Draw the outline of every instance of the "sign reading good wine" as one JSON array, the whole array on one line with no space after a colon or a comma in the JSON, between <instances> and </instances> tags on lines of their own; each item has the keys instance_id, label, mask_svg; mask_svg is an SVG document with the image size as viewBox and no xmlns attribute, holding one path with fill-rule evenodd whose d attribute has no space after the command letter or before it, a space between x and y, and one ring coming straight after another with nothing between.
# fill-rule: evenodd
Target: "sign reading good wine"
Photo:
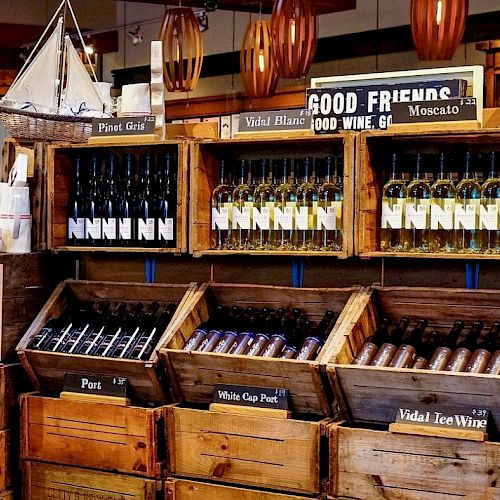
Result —
<instances>
[{"instance_id":1,"label":"sign reading good wine","mask_svg":"<svg viewBox=\"0 0 500 500\"><path fill-rule=\"evenodd\" d=\"M127 377L111 376L99 376L77 373L66 373L64 377L64 391L69 392L118 397L126 397L127 387Z\"/></svg>"},{"instance_id":2,"label":"sign reading good wine","mask_svg":"<svg viewBox=\"0 0 500 500\"><path fill-rule=\"evenodd\" d=\"M288 410L288 389L254 387L219 384L214 385L214 402L218 403L278 409Z\"/></svg>"},{"instance_id":3,"label":"sign reading good wine","mask_svg":"<svg viewBox=\"0 0 500 500\"><path fill-rule=\"evenodd\" d=\"M467 85L465 80L459 79L443 80L400 83L363 84L341 87L312 88L307 90L307 106L312 112L313 129L317 133L329 133L341 130L350 130L385 129L392 123L392 107L394 103L406 102L445 101L452 98L465 96Z\"/></svg>"}]
</instances>

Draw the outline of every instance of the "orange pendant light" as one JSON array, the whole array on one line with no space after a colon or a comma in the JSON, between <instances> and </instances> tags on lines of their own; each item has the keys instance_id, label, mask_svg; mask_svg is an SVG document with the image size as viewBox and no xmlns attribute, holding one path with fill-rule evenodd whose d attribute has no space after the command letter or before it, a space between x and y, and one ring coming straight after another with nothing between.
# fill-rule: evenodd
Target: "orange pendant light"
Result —
<instances>
[{"instance_id":1,"label":"orange pendant light","mask_svg":"<svg viewBox=\"0 0 500 500\"><path fill-rule=\"evenodd\" d=\"M272 55L272 51L270 31L270 27L267 21L258 20L249 23L244 37L240 54L240 70L245 90L248 96L254 98L268 97L274 95L279 78Z\"/></svg>"},{"instance_id":2,"label":"orange pendant light","mask_svg":"<svg viewBox=\"0 0 500 500\"><path fill-rule=\"evenodd\" d=\"M274 56L278 73L281 77L290 78L299 78L307 75L314 57L317 43L317 18L315 14L313 0L275 0L271 21L271 30Z\"/></svg>"},{"instance_id":3,"label":"orange pendant light","mask_svg":"<svg viewBox=\"0 0 500 500\"><path fill-rule=\"evenodd\" d=\"M160 38L163 43L164 67L164 79L167 90L171 92L186 92L194 90L199 80L203 58L203 43L199 25L191 8L181 7L167 10L161 27Z\"/></svg>"},{"instance_id":4,"label":"orange pendant light","mask_svg":"<svg viewBox=\"0 0 500 500\"><path fill-rule=\"evenodd\" d=\"M412 34L417 53L421 60L451 60L463 37L468 10L468 0L411 0L411 24Z\"/></svg>"}]
</instances>

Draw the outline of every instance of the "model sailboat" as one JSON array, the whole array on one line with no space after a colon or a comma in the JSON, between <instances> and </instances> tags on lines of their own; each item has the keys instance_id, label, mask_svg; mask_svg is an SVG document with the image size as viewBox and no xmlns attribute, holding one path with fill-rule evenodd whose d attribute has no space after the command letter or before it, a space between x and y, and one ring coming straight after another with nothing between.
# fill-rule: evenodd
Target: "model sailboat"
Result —
<instances>
[{"instance_id":1,"label":"model sailboat","mask_svg":"<svg viewBox=\"0 0 500 500\"><path fill-rule=\"evenodd\" d=\"M65 140L81 141L86 139L90 133L92 117L110 117L104 110L103 98L93 83L72 42L70 36L64 33L64 22L63 9L69 8L83 47L85 47L70 0L62 0L52 19L18 75L4 97L0 101L0 118L13 136L34 139ZM58 16L56 27L41 48L37 51ZM97 79L92 67L94 79Z\"/></svg>"}]
</instances>

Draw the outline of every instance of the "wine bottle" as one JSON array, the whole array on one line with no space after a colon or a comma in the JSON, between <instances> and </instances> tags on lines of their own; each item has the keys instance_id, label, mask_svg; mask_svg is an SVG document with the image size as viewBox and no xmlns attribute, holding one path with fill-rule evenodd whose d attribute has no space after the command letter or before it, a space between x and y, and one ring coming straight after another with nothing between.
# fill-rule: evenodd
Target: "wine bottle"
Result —
<instances>
[{"instance_id":1,"label":"wine bottle","mask_svg":"<svg viewBox=\"0 0 500 500\"><path fill-rule=\"evenodd\" d=\"M211 230L212 249L231 249L232 207L232 196L233 190L228 181L228 171L226 171L226 162L221 159L220 166L220 184L214 190L212 194Z\"/></svg>"},{"instance_id":2,"label":"wine bottle","mask_svg":"<svg viewBox=\"0 0 500 500\"><path fill-rule=\"evenodd\" d=\"M416 356L417 350L420 349L422 342L422 336L428 324L428 319L419 319L417 322L415 327L410 334L407 339L403 341L394 355L389 366L395 368L405 368L411 366Z\"/></svg>"},{"instance_id":3,"label":"wine bottle","mask_svg":"<svg viewBox=\"0 0 500 500\"><path fill-rule=\"evenodd\" d=\"M411 368L418 369L425 369L428 365L433 353L438 346L441 340L440 334L435 330L430 332L428 339L417 347L417 351L415 360Z\"/></svg>"},{"instance_id":4,"label":"wine bottle","mask_svg":"<svg viewBox=\"0 0 500 500\"><path fill-rule=\"evenodd\" d=\"M138 190L137 223L137 236L139 246L152 247L156 246L155 235L155 214L152 181L153 183L153 157L150 153L146 153L143 158L142 169L139 179L140 179Z\"/></svg>"},{"instance_id":5,"label":"wine bottle","mask_svg":"<svg viewBox=\"0 0 500 500\"><path fill-rule=\"evenodd\" d=\"M316 221L316 227L318 234L318 241L320 249L326 251L338 251L342 250L342 209L343 199L342 190L336 182L338 157L327 157L323 165L317 165L316 168L322 171L324 180L318 190L317 214Z\"/></svg>"},{"instance_id":6,"label":"wine bottle","mask_svg":"<svg viewBox=\"0 0 500 500\"><path fill-rule=\"evenodd\" d=\"M78 313L78 318L73 329L69 333L64 342L60 344L58 348L54 348L54 351L68 353L72 353L76 348L87 333L91 327L92 321L94 318L94 301L89 299L82 304Z\"/></svg>"},{"instance_id":7,"label":"wine bottle","mask_svg":"<svg viewBox=\"0 0 500 500\"><path fill-rule=\"evenodd\" d=\"M248 162L245 160L240 160L238 167L239 179L239 183L233 192L232 230L231 234L232 240L232 248L243 250L248 249L252 247L252 234L251 230L252 226L251 216L253 209L253 191L248 182Z\"/></svg>"},{"instance_id":8,"label":"wine bottle","mask_svg":"<svg viewBox=\"0 0 500 500\"><path fill-rule=\"evenodd\" d=\"M500 322L495 321L491 326L489 331L482 342L476 346L478 348L474 351L467 364L465 371L469 373L483 373L486 369L495 351L498 342L500 329Z\"/></svg>"},{"instance_id":9,"label":"wine bottle","mask_svg":"<svg viewBox=\"0 0 500 500\"><path fill-rule=\"evenodd\" d=\"M446 368L446 371L459 372L465 371L468 362L477 344L477 340L483 327L483 321L475 320L469 332L463 341L457 344L457 347L454 351L450 359Z\"/></svg>"},{"instance_id":10,"label":"wine bottle","mask_svg":"<svg viewBox=\"0 0 500 500\"><path fill-rule=\"evenodd\" d=\"M87 191L87 196L85 202L85 244L92 246L97 246L102 237L102 220L99 214L100 199L99 180L99 168L97 155L93 155L90 164Z\"/></svg>"},{"instance_id":11,"label":"wine bottle","mask_svg":"<svg viewBox=\"0 0 500 500\"><path fill-rule=\"evenodd\" d=\"M358 365L370 365L380 347L388 340L388 329L392 321L388 318L384 318L378 327L371 336L367 338L361 349L353 361L353 364Z\"/></svg>"},{"instance_id":12,"label":"wine bottle","mask_svg":"<svg viewBox=\"0 0 500 500\"><path fill-rule=\"evenodd\" d=\"M274 243L272 237L273 235L272 224L274 220L274 212L275 196L274 189L268 181L268 163L266 159L260 160L260 181L255 190L254 195L254 202L252 218L253 238L253 249L262 250L272 249Z\"/></svg>"},{"instance_id":13,"label":"wine bottle","mask_svg":"<svg viewBox=\"0 0 500 500\"><path fill-rule=\"evenodd\" d=\"M130 153L126 153L125 158L123 176L121 183L121 191L118 203L118 231L119 245L127 247L133 246L138 244L137 239L137 206L136 191L134 179L134 156Z\"/></svg>"},{"instance_id":14,"label":"wine bottle","mask_svg":"<svg viewBox=\"0 0 500 500\"><path fill-rule=\"evenodd\" d=\"M434 352L432 357L428 364L427 369L431 370L440 371L445 369L451 357L456 346L457 341L464 327L464 322L461 320L456 320L447 336L442 341L438 348Z\"/></svg>"},{"instance_id":15,"label":"wine bottle","mask_svg":"<svg viewBox=\"0 0 500 500\"><path fill-rule=\"evenodd\" d=\"M111 153L108 158L106 172L104 179L102 191L103 191L99 212L102 222L102 239L99 244L102 246L113 246L117 245L118 237L118 205L116 179L115 180L116 171L115 166L116 156Z\"/></svg>"},{"instance_id":16,"label":"wine bottle","mask_svg":"<svg viewBox=\"0 0 500 500\"><path fill-rule=\"evenodd\" d=\"M370 364L372 366L384 367L389 366L393 357L401 343L410 322L409 318L403 316L396 327L392 330L390 335L386 342L383 343L377 351Z\"/></svg>"},{"instance_id":17,"label":"wine bottle","mask_svg":"<svg viewBox=\"0 0 500 500\"><path fill-rule=\"evenodd\" d=\"M397 166L398 157L397 154L392 154L392 166L390 180L383 186L382 203L381 236L380 250L385 251L402 251L404 248L404 221L405 207L407 196L407 188L404 181L398 177Z\"/></svg>"},{"instance_id":18,"label":"wine bottle","mask_svg":"<svg viewBox=\"0 0 500 500\"><path fill-rule=\"evenodd\" d=\"M439 154L439 171L438 178L431 187L431 225L430 248L432 252L443 252L450 253L456 251L453 227L456 190L450 175L445 175L445 153Z\"/></svg>"},{"instance_id":19,"label":"wine bottle","mask_svg":"<svg viewBox=\"0 0 500 500\"><path fill-rule=\"evenodd\" d=\"M297 196L295 216L295 247L299 250L316 250L318 247L316 227L316 213L318 198L318 192L312 180L312 159L308 157L303 159L300 170L302 181L297 190Z\"/></svg>"},{"instance_id":20,"label":"wine bottle","mask_svg":"<svg viewBox=\"0 0 500 500\"><path fill-rule=\"evenodd\" d=\"M481 200L481 188L474 176L471 169L472 155L468 151L465 156L463 178L458 184L456 190L455 222L456 247L458 252L471 253L477 253L481 251L481 247L479 225L479 216Z\"/></svg>"},{"instance_id":21,"label":"wine bottle","mask_svg":"<svg viewBox=\"0 0 500 500\"><path fill-rule=\"evenodd\" d=\"M295 189L292 185L289 180L291 172L290 158L283 158L280 166L281 178L281 184L277 187L275 196L276 202L274 213L274 238L277 250L293 250L294 246L294 229L294 214L297 198Z\"/></svg>"},{"instance_id":22,"label":"wine bottle","mask_svg":"<svg viewBox=\"0 0 500 500\"><path fill-rule=\"evenodd\" d=\"M91 327L89 328L84 336L75 347L72 352L74 354L87 354L96 339L99 338L103 331L109 314L110 302L108 301L104 301L97 306L97 310L93 311L93 316L91 320Z\"/></svg>"},{"instance_id":23,"label":"wine bottle","mask_svg":"<svg viewBox=\"0 0 500 500\"><path fill-rule=\"evenodd\" d=\"M430 234L430 196L431 192L429 184L424 177L422 170L422 155L418 152L415 156L415 165L414 176L407 188L407 198L405 206L405 250L411 252L427 252L431 249L429 248Z\"/></svg>"},{"instance_id":24,"label":"wine bottle","mask_svg":"<svg viewBox=\"0 0 500 500\"><path fill-rule=\"evenodd\" d=\"M500 179L496 167L496 152L492 150L489 156L490 164L488 179L484 182L481 188L480 225L482 245L482 250L486 253L500 253Z\"/></svg>"},{"instance_id":25,"label":"wine bottle","mask_svg":"<svg viewBox=\"0 0 500 500\"><path fill-rule=\"evenodd\" d=\"M486 374L495 375L500 375L500 346L497 345L497 349L493 354L489 363L485 371Z\"/></svg>"},{"instance_id":26,"label":"wine bottle","mask_svg":"<svg viewBox=\"0 0 500 500\"><path fill-rule=\"evenodd\" d=\"M171 248L175 247L176 221L176 209L177 201L174 197L174 192L172 179L173 175L172 154L166 153L162 158L158 171L157 181L158 193L156 200L156 212L155 231L157 244L161 247L166 247Z\"/></svg>"},{"instance_id":27,"label":"wine bottle","mask_svg":"<svg viewBox=\"0 0 500 500\"><path fill-rule=\"evenodd\" d=\"M95 338L87 350L85 354L88 354L92 356L101 356L104 351L122 324L126 312L127 306L125 302L120 302L115 307L112 313L108 315L104 327Z\"/></svg>"},{"instance_id":28,"label":"wine bottle","mask_svg":"<svg viewBox=\"0 0 500 500\"><path fill-rule=\"evenodd\" d=\"M75 172L74 183L68 203L68 245L79 246L83 245L85 240L85 200L82 176L81 157L77 156L75 159Z\"/></svg>"},{"instance_id":29,"label":"wine bottle","mask_svg":"<svg viewBox=\"0 0 500 500\"><path fill-rule=\"evenodd\" d=\"M71 322L71 318L74 312L71 308L67 308L62 314L55 318L51 318L44 326L34 337L31 341L28 346L29 349L40 350L47 350L46 348L50 342L64 331Z\"/></svg>"}]
</instances>

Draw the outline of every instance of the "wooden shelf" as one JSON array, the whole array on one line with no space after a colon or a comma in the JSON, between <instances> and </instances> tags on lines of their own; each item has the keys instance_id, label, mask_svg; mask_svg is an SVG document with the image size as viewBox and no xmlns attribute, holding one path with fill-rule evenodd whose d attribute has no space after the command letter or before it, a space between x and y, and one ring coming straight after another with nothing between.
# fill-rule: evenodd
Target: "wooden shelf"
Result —
<instances>
[{"instance_id":1,"label":"wooden shelf","mask_svg":"<svg viewBox=\"0 0 500 500\"><path fill-rule=\"evenodd\" d=\"M335 257L340 259L344 259L348 257L347 251L311 251L289 250L285 251L273 250L205 250L203 251L197 251L192 255L195 257L212 256L252 256L278 257Z\"/></svg>"},{"instance_id":2,"label":"wooden shelf","mask_svg":"<svg viewBox=\"0 0 500 500\"><path fill-rule=\"evenodd\" d=\"M436 259L470 260L500 260L500 254L486 254L482 253L476 254L472 253L468 254L464 253L430 253L417 252L413 253L409 252L394 252L374 251L372 252L367 252L359 253L359 257L364 258L386 257L391 258L413 258Z\"/></svg>"},{"instance_id":3,"label":"wooden shelf","mask_svg":"<svg viewBox=\"0 0 500 500\"><path fill-rule=\"evenodd\" d=\"M137 247L103 247L81 246L59 246L52 249L53 253L66 252L97 252L120 253L159 253L180 254L177 248L159 248Z\"/></svg>"}]
</instances>

